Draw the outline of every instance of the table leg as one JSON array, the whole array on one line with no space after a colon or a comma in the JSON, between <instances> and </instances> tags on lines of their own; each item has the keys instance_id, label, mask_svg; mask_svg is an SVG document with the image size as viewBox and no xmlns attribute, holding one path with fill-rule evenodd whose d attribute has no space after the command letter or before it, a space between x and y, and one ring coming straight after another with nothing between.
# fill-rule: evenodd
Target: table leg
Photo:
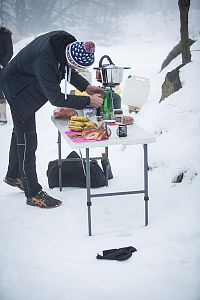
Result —
<instances>
[{"instance_id":1,"label":"table leg","mask_svg":"<svg viewBox=\"0 0 200 300\"><path fill-rule=\"evenodd\" d=\"M108 163L106 163L106 186L108 186ZM108 160L108 147L105 147L105 152L107 160Z\"/></svg>"},{"instance_id":2,"label":"table leg","mask_svg":"<svg viewBox=\"0 0 200 300\"><path fill-rule=\"evenodd\" d=\"M91 193L90 188L91 190L90 177L90 165L89 152L89 148L86 148L86 181L87 195L87 199L88 215L88 228L89 236L93 235L91 233L91 204L92 206L91 197Z\"/></svg>"},{"instance_id":3,"label":"table leg","mask_svg":"<svg viewBox=\"0 0 200 300\"><path fill-rule=\"evenodd\" d=\"M149 225L148 224L148 203L149 199L148 192L148 153L147 144L145 144L143 145L144 151L144 193L145 209L145 226Z\"/></svg>"},{"instance_id":4,"label":"table leg","mask_svg":"<svg viewBox=\"0 0 200 300\"><path fill-rule=\"evenodd\" d=\"M58 165L59 179L59 183L60 191L62 191L62 166L61 151L61 134L58 130Z\"/></svg>"}]
</instances>

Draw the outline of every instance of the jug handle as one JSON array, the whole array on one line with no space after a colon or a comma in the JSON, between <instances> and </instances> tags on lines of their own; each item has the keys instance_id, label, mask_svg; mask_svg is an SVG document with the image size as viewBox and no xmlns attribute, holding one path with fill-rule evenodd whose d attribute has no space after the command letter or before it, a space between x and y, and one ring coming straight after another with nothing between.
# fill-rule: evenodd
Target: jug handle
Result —
<instances>
[{"instance_id":1,"label":"jug handle","mask_svg":"<svg viewBox=\"0 0 200 300\"><path fill-rule=\"evenodd\" d=\"M100 60L99 63L99 67L102 67L103 66L102 63L105 58L107 58L108 62L109 60L110 65L113 64L114 66L114 64L111 59L108 55L103 55Z\"/></svg>"}]
</instances>

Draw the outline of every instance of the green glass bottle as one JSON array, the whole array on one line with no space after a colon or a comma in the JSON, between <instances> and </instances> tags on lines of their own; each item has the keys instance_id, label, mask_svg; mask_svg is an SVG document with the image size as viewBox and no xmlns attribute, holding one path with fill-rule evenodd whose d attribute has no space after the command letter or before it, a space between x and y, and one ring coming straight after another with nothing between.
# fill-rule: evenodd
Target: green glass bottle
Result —
<instances>
[{"instance_id":1,"label":"green glass bottle","mask_svg":"<svg viewBox=\"0 0 200 300\"><path fill-rule=\"evenodd\" d=\"M103 109L103 119L106 120L112 120L114 119L113 102L113 96L114 92L110 87L106 87L104 91Z\"/></svg>"}]
</instances>

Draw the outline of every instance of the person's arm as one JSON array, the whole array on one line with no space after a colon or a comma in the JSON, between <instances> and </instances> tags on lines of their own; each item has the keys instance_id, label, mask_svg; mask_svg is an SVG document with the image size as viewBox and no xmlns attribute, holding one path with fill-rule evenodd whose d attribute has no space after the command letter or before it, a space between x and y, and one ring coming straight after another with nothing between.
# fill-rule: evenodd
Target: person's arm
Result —
<instances>
[{"instance_id":1,"label":"person's arm","mask_svg":"<svg viewBox=\"0 0 200 300\"><path fill-rule=\"evenodd\" d=\"M71 77L70 84L71 84L77 89L82 92L85 91L86 91L87 88L90 83L76 71L73 69L71 69Z\"/></svg>"},{"instance_id":2,"label":"person's arm","mask_svg":"<svg viewBox=\"0 0 200 300\"><path fill-rule=\"evenodd\" d=\"M91 85L90 83L77 72L73 69L72 69L71 73L71 77L70 84L71 84L80 91L82 92L85 91L90 95L98 94L103 95L103 88L101 87Z\"/></svg>"},{"instance_id":3,"label":"person's arm","mask_svg":"<svg viewBox=\"0 0 200 300\"><path fill-rule=\"evenodd\" d=\"M51 103L53 105L59 107L69 107L77 109L82 109L86 106L90 104L90 98L89 96L85 96L67 95L67 99L65 99L65 95L61 92L60 83L60 79L59 74L51 60L44 56L41 56L35 61L33 66L35 73L36 77L45 96Z\"/></svg>"},{"instance_id":4,"label":"person's arm","mask_svg":"<svg viewBox=\"0 0 200 300\"><path fill-rule=\"evenodd\" d=\"M13 46L11 37L11 33L9 31L7 34L6 32L5 46L4 44L5 50L5 54L3 58L2 58L0 63L4 68L10 60L13 54Z\"/></svg>"},{"instance_id":5,"label":"person's arm","mask_svg":"<svg viewBox=\"0 0 200 300\"><path fill-rule=\"evenodd\" d=\"M70 84L73 84L76 88L82 92L82 91L86 91L90 97L90 104L89 104L91 107L98 108L102 105L103 101L103 90L101 87L97 87L92 85L84 78L73 69L72 70Z\"/></svg>"}]
</instances>

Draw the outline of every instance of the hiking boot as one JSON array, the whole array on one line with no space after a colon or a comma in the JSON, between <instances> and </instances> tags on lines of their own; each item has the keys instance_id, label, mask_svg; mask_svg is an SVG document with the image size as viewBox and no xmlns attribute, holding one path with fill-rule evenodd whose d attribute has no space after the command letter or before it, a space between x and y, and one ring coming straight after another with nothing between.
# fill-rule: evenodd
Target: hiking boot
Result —
<instances>
[{"instance_id":1,"label":"hiking boot","mask_svg":"<svg viewBox=\"0 0 200 300\"><path fill-rule=\"evenodd\" d=\"M24 191L23 183L22 182L21 178L6 178L5 177L4 182L13 187L16 187L23 191Z\"/></svg>"},{"instance_id":2,"label":"hiking boot","mask_svg":"<svg viewBox=\"0 0 200 300\"><path fill-rule=\"evenodd\" d=\"M61 205L62 201L56 199L50 196L45 192L41 190L38 194L32 197L28 197L27 200L26 204L28 205L35 206L42 208L53 208L57 207Z\"/></svg>"}]
</instances>

